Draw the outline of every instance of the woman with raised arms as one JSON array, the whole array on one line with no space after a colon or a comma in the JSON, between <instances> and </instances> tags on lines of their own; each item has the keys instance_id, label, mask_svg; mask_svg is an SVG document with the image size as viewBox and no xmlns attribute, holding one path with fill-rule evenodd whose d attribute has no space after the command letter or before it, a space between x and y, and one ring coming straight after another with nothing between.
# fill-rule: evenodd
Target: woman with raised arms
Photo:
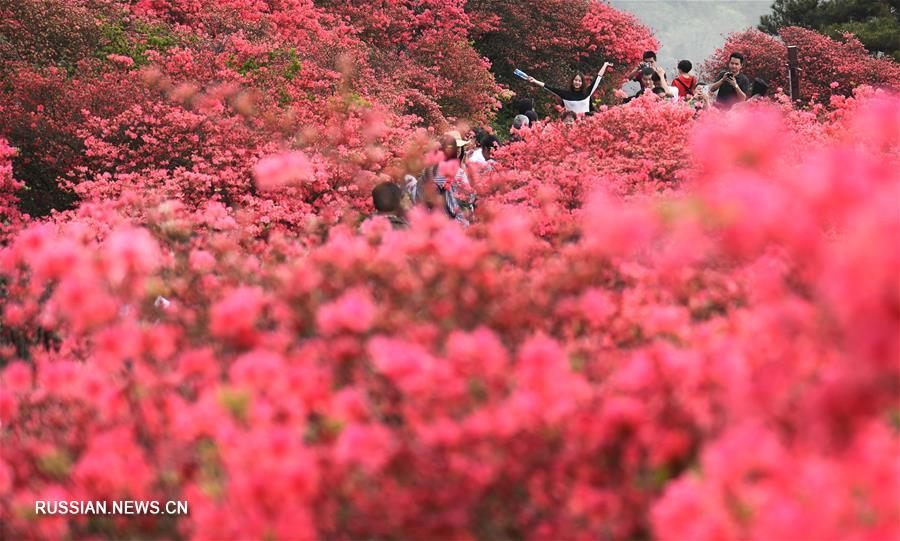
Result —
<instances>
[{"instance_id":1,"label":"woman with raised arms","mask_svg":"<svg viewBox=\"0 0 900 541\"><path fill-rule=\"evenodd\" d=\"M543 88L561 99L567 111L571 111L575 113L582 114L587 113L593 110L591 100L602 78L606 71L612 64L606 61L599 71L589 90L586 85L584 76L580 73L576 73L572 78L568 89L564 89L548 86L543 82L529 76L527 81Z\"/></svg>"}]
</instances>

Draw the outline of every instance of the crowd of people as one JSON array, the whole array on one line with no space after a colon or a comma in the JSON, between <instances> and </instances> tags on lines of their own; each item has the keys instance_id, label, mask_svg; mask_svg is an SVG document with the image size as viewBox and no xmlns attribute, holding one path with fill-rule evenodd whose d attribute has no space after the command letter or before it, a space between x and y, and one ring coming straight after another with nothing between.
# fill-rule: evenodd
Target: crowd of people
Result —
<instances>
[{"instance_id":1,"label":"crowd of people","mask_svg":"<svg viewBox=\"0 0 900 541\"><path fill-rule=\"evenodd\" d=\"M430 210L441 209L465 227L469 225L474 216L477 198L471 184L472 168L484 173L493 167L493 153L500 145L498 138L483 129L474 129L465 140L459 131L448 131L438 140L440 162L429 166L417 177L407 174L404 188L388 181L375 187L372 193L376 215L386 217L395 229L409 227L405 214L412 205L421 205ZM726 65L711 83L703 83L693 73L693 64L687 59L677 63L677 75L669 82L666 72L657 62L655 51L645 51L640 64L628 74L627 79L638 83L640 87L633 95L624 97L623 104L652 92L661 99L686 101L698 110L711 107L729 109L742 102L753 101L765 97L768 91L768 83L758 78L752 82L742 71L747 60L739 51L731 54ZM573 74L567 88L550 86L534 77L519 74L529 83L543 89L560 100L564 109L560 120L566 124L574 123L581 115L589 115L595 112L594 96L603 77L612 64L606 61L592 80L580 72ZM515 112L507 141L511 143L521 139L521 130L537 123L539 118L532 99L526 98L512 103Z\"/></svg>"},{"instance_id":2,"label":"crowd of people","mask_svg":"<svg viewBox=\"0 0 900 541\"><path fill-rule=\"evenodd\" d=\"M447 132L438 139L439 149L436 163L431 164L417 177L407 174L404 189L391 182L383 182L373 189L373 205L377 215L387 218L395 229L403 229L409 226L405 213L412 205L420 205L429 210L441 209L466 228L474 216L477 199L470 180L470 172L489 172L494 165L493 153L500 145L498 138L484 129L479 128L472 131L469 139L463 139L459 131L453 130ZM523 115L526 122L529 118Z\"/></svg>"},{"instance_id":3,"label":"crowd of people","mask_svg":"<svg viewBox=\"0 0 900 541\"><path fill-rule=\"evenodd\" d=\"M744 55L739 52L734 52L730 55L727 65L716 77L714 82L707 84L701 83L697 77L692 74L693 66L689 60L681 60L677 65L678 74L669 83L664 69L658 63L655 51L646 51L641 64L629 75L629 79L641 84L639 90L624 100L626 103L648 92L652 92L662 98L686 100L700 110L713 106L727 110L742 102L753 101L765 96L768 92L768 84L763 80L758 78L753 82L742 72L746 62Z\"/></svg>"}]
</instances>

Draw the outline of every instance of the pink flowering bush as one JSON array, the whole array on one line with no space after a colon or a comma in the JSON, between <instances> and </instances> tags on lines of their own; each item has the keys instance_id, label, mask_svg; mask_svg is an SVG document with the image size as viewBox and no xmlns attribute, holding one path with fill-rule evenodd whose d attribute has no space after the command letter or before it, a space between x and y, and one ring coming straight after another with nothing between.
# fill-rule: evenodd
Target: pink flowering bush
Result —
<instances>
[{"instance_id":1,"label":"pink flowering bush","mask_svg":"<svg viewBox=\"0 0 900 541\"><path fill-rule=\"evenodd\" d=\"M733 124L758 116L786 140L796 136L778 111L749 110L727 118L712 115L689 141L681 196L646 195L623 204L602 178L596 185L613 194L587 197L566 241L541 242L528 221L499 210L512 204L490 202L485 220L469 234L441 217L415 213L411 232L369 229L364 237L339 224L312 250L277 233L261 245L238 213L192 213L166 203L129 200L144 222L136 230L119 209L86 204L63 222L28 227L1 254L7 299L3 323L17 338L4 344L3 392L5 521L16 537L108 532L221 538L348 536L573 538L581 535L699 537L890 535L900 528L894 484L897 441L888 418L897 393L897 271L897 138L896 100L876 94L842 120L840 134L807 149L807 160L786 159L790 145L753 146L751 141L726 137ZM123 498L188 499L192 514L175 520L32 516L34 498L106 499ZM833 522L818 522L810 495L826 488L837 514ZM682 107L648 101L620 109L630 129L651 107ZM593 130L613 129L613 119L600 115ZM556 189L549 171L531 181ZM85 227L98 219L108 224L108 234ZM159 293L172 301L166 309L152 303ZM529 137L554 137L549 125ZM852 185L843 180L846 170L859 171ZM181 219L191 224L186 232L170 224Z\"/></svg>"},{"instance_id":2,"label":"pink flowering bush","mask_svg":"<svg viewBox=\"0 0 900 541\"><path fill-rule=\"evenodd\" d=\"M568 124L550 121L522 131L522 140L499 149L492 170L469 170L479 204L470 228L418 207L411 210L406 231L371 213L371 186L420 172L427 162L452 172L454 163L436 161L417 113L396 100L421 89L389 78L423 66L450 70L423 48L392 72L369 45L403 48L424 33L435 47L448 33L472 30L462 4L435 15L436 4L390 2L373 9L352 3L141 1L47 3L43 6L125 10L121 30L71 78L38 65L37 55L2 90L10 137L0 141L0 519L8 538L396 539L886 539L900 535L897 398L900 391L900 283L900 97L864 85L822 107L798 109L778 101L698 114L686 104L645 97ZM37 515L35 501L187 501L188 515ZM41 220L21 213L18 200L35 177L51 181L78 200ZM468 90L420 93L437 122L469 107ZM150 21L170 30L171 42L142 26ZM310 44L290 53L289 42Z\"/></svg>"},{"instance_id":3,"label":"pink flowering bush","mask_svg":"<svg viewBox=\"0 0 900 541\"><path fill-rule=\"evenodd\" d=\"M25 185L20 181L16 180L13 175L12 159L18 150L10 146L6 140L0 138L0 221L0 241L5 241L11 232L15 231L22 225L23 219L28 219L27 215L22 215L18 207L19 199L16 194Z\"/></svg>"},{"instance_id":4,"label":"pink flowering bush","mask_svg":"<svg viewBox=\"0 0 900 541\"><path fill-rule=\"evenodd\" d=\"M476 49L490 60L497 80L524 97L531 96L538 102L538 111L547 111L559 101L548 93L538 90L512 74L517 67L552 86L567 87L575 71L583 73L590 85L604 62L610 62L615 66L609 69L595 95L597 102L611 100L614 92L622 83L629 66L637 65L645 50L656 50L659 45L650 30L629 13L615 9L606 2L559 0L532 1L526 6L514 0L467 0L466 9L475 24L473 31Z\"/></svg>"},{"instance_id":5,"label":"pink flowering bush","mask_svg":"<svg viewBox=\"0 0 900 541\"><path fill-rule=\"evenodd\" d=\"M587 75L594 76L605 60L622 67L638 62L645 50L657 48L658 44L649 29L643 25L631 14L618 10L603 2L588 2L564 0L541 0L530 3L527 8L520 3L508 0L470 0L465 4L476 24L476 47L492 61L499 80L518 89L524 89L524 83L512 75L513 68L519 68L543 80L560 81L556 86L568 86L561 82L571 76L573 68L580 67ZM606 89L614 88L620 80L610 72Z\"/></svg>"},{"instance_id":6,"label":"pink flowering bush","mask_svg":"<svg viewBox=\"0 0 900 541\"><path fill-rule=\"evenodd\" d=\"M10 61L0 76L4 84L0 89L0 109L4 117L0 132L17 150L13 160L16 177L25 183L28 189L18 192L22 210L34 216L48 215L52 209L63 210L71 207L74 201L73 195L62 187L60 181L82 164L84 159L84 144L78 133L86 117L118 114L131 103L141 99L141 88L132 86L114 74L92 76L89 65L84 65L83 76L68 77L64 70L53 66L46 68Z\"/></svg>"},{"instance_id":7,"label":"pink flowering bush","mask_svg":"<svg viewBox=\"0 0 900 541\"><path fill-rule=\"evenodd\" d=\"M72 70L99 45L100 23L91 12L97 2L73 2L69 0L24 0L16 2L5 2L0 8L3 16L0 20L0 32L5 37L0 44L0 59L3 63L20 61L41 66L56 65Z\"/></svg>"},{"instance_id":8,"label":"pink flowering bush","mask_svg":"<svg viewBox=\"0 0 900 541\"><path fill-rule=\"evenodd\" d=\"M288 2L269 9L255 2L233 2L227 7L205 10L190 2L99 2L80 0L50 2L24 0L23 5L4 13L4 22L16 36L13 47L2 46L3 73L0 106L5 118L0 134L19 150L14 160L19 177L28 186L21 203L35 217L70 208L98 185L101 192L118 189L123 174L134 174L164 151L157 146L172 141L172 159L152 175L172 192L200 184L193 197L206 197L217 189L206 164L225 165L223 184L247 192L246 174L259 157L299 144L320 146L332 159L355 166L357 171L335 164L351 184L373 185L373 179L357 179L384 168L400 152L414 123L446 124L448 117L483 119L496 106L494 96L499 90L483 61L465 41L460 42L451 16L445 28L436 28L428 44L408 36L407 41L423 48L417 60L373 59L380 42L369 35L366 42L337 15L307 2ZM81 39L54 32L48 21L84 19ZM453 62L436 62L445 43L458 44ZM200 153L219 153L208 161L186 157ZM421 28L432 28L432 23L422 19Z\"/></svg>"},{"instance_id":9,"label":"pink flowering bush","mask_svg":"<svg viewBox=\"0 0 900 541\"><path fill-rule=\"evenodd\" d=\"M710 82L723 70L731 53L736 51L745 54L747 67L742 72L752 79L758 77L767 81L771 90L782 89L785 94L789 93L789 83L787 69L787 45L798 46L798 65L800 69L800 82L801 98L805 101L817 102L828 106L830 96L850 96L856 87L866 85L895 90L900 90L900 66L890 58L873 58L852 34L846 34L841 42L808 29L797 27L785 27L780 30L777 38L754 29L729 35L723 47L717 50L702 66L701 73Z\"/></svg>"},{"instance_id":10,"label":"pink flowering bush","mask_svg":"<svg viewBox=\"0 0 900 541\"><path fill-rule=\"evenodd\" d=\"M329 0L321 3L329 12L347 18L353 26L353 32L369 46L367 53L368 73L359 72L360 77L370 76L370 85L378 90L380 101L402 111L417 115L432 125L442 127L447 121L463 119L484 122L498 105L497 99L500 89L490 71L491 65L470 46L474 22L465 10L466 2L457 0L391 0L375 4L350 0Z\"/></svg>"},{"instance_id":11,"label":"pink flowering bush","mask_svg":"<svg viewBox=\"0 0 900 541\"><path fill-rule=\"evenodd\" d=\"M524 140L501 150L502 160L495 173L484 181L483 188L491 203L513 206L520 212L532 209L540 235L547 238L560 236L564 239L573 234L581 208L588 195L601 188L614 196L628 198L675 189L681 184L689 161L688 143L694 113L691 108L680 102L659 101L655 96L648 96L622 107L607 108L570 126L557 122L544 125L526 132Z\"/></svg>"}]
</instances>

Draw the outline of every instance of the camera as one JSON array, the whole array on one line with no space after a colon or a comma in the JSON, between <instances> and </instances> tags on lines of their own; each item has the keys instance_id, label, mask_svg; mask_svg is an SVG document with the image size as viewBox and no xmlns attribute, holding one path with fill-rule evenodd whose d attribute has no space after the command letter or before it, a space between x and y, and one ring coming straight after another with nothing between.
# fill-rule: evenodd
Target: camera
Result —
<instances>
[{"instance_id":1,"label":"camera","mask_svg":"<svg viewBox=\"0 0 900 541\"><path fill-rule=\"evenodd\" d=\"M642 61L639 66L642 69L648 68L652 65L648 62L644 61Z\"/></svg>"},{"instance_id":2,"label":"camera","mask_svg":"<svg viewBox=\"0 0 900 541\"><path fill-rule=\"evenodd\" d=\"M729 79L734 77L734 74L731 72L726 72L725 75L726 78L730 78Z\"/></svg>"}]
</instances>

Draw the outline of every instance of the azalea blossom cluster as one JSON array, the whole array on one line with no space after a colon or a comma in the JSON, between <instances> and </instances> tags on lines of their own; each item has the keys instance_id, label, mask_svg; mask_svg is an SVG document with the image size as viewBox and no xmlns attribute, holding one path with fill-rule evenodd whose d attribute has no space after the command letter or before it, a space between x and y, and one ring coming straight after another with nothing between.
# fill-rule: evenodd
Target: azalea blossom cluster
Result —
<instances>
[{"instance_id":1,"label":"azalea blossom cluster","mask_svg":"<svg viewBox=\"0 0 900 541\"><path fill-rule=\"evenodd\" d=\"M250 226L255 210L208 206L201 214L173 201L146 203L140 227L117 207L85 203L66 220L25 228L0 255L7 294L3 324L18 339L5 344L2 393L4 521L16 537L57 537L101 527L117 536L154 533L217 538L362 536L567 538L604 535L622 539L648 532L659 538L709 537L890 536L898 530L896 479L898 442L890 416L898 389L897 344L898 201L900 145L896 98L876 94L860 99L835 132L798 162L785 153L794 134L782 110L763 108L708 119L692 138L687 185L675 195L623 201L610 192L588 193L569 242L550 244L535 233L529 212L519 213L508 202L488 204L484 221L468 232L439 215L414 213L411 231L393 231L381 217L366 222L359 233L339 224L313 248L273 232L262 249ZM140 521L30 516L30 501L50 499L164 499L190 501L190 517ZM733 126L760 122L785 145L728 137ZM288 176L302 182L311 165L298 156L277 161ZM834 519L821 522L815 509L826 486ZM153 302L160 294L172 302L165 308ZM552 191L554 179L535 176Z\"/></svg>"},{"instance_id":2,"label":"azalea blossom cluster","mask_svg":"<svg viewBox=\"0 0 900 541\"><path fill-rule=\"evenodd\" d=\"M827 107L796 108L783 100L697 113L688 105L647 96L567 125L553 120L522 131L521 140L497 150L491 172L472 170L469 179L480 202L471 228L416 206L404 231L370 211L371 186L420 172L435 156L422 122L485 114L492 95L486 78L475 102L460 88L429 89L411 109L400 102L417 93L403 78L420 68L443 82L483 76L460 71L433 58L448 34L476 31L479 19L461 3L385 2L373 9L354 2L230 2L207 7L193 1L24 1L16 12L25 46L0 94L7 119L0 147L0 517L9 538L357 539L688 539L893 538L900 534L898 440L900 288L900 97L865 85L831 99ZM187 501L188 516L35 516L35 501ZM40 180L70 199L65 207L40 199ZM370 44L407 50L412 58L389 63ZM52 32L61 12L84 24ZM40 221L21 212L28 208L58 208ZM77 29L84 39L62 40Z\"/></svg>"},{"instance_id":3,"label":"azalea blossom cluster","mask_svg":"<svg viewBox=\"0 0 900 541\"><path fill-rule=\"evenodd\" d=\"M482 195L493 203L515 207L518 212L534 211L539 234L546 239L567 239L574 231L581 208L587 196L600 187L617 198L632 198L675 190L682 184L689 161L689 137L693 127L694 110L682 102L659 101L655 96L648 96L623 107L608 107L571 125L553 123L522 131L522 141L502 149L498 155L502 157L494 173L481 184Z\"/></svg>"},{"instance_id":4,"label":"azalea blossom cluster","mask_svg":"<svg viewBox=\"0 0 900 541\"><path fill-rule=\"evenodd\" d=\"M15 194L25 185L21 181L17 181L13 175L12 159L16 153L16 149L10 146L5 139L0 138L0 212L4 217L4 223L0 224L0 239L4 239L13 231L21 227L23 219L27 219L27 215L23 217L18 208L18 198Z\"/></svg>"}]
</instances>

